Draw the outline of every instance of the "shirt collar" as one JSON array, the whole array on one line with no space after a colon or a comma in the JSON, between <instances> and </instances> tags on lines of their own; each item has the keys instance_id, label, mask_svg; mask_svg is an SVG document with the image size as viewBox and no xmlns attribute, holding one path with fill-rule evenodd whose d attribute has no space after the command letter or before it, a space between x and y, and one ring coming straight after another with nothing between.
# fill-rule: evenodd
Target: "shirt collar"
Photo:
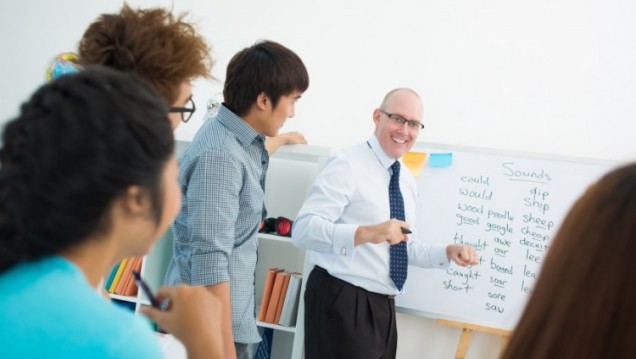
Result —
<instances>
[{"instance_id":1,"label":"shirt collar","mask_svg":"<svg viewBox=\"0 0 636 359\"><path fill-rule=\"evenodd\" d=\"M263 142L264 140L264 136L256 131L240 117L223 104L220 107L217 117L218 121L229 130L236 135L236 137L241 144L244 147L252 143L255 139L260 137Z\"/></svg>"},{"instance_id":2,"label":"shirt collar","mask_svg":"<svg viewBox=\"0 0 636 359\"><path fill-rule=\"evenodd\" d=\"M383 167L388 170L393 164L397 159L393 158L386 154L386 152L382 149L374 133L367 142L379 161Z\"/></svg>"}]
</instances>

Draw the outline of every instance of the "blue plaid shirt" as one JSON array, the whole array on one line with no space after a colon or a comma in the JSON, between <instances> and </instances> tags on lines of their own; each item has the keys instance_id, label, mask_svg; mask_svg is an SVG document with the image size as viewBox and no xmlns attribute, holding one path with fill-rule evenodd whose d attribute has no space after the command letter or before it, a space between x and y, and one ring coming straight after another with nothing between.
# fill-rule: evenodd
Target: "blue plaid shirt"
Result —
<instances>
[{"instance_id":1,"label":"blue plaid shirt","mask_svg":"<svg viewBox=\"0 0 636 359\"><path fill-rule=\"evenodd\" d=\"M179 159L179 181L182 192L182 203L180 212L172 226L174 240L172 257L166 275L165 284L170 285L181 283L206 286L229 281L232 311L232 322L234 341L240 343L255 343L260 341L255 320L254 287L258 240L257 235L259 222L265 217L264 202L265 178L269 161L269 157L264 146L264 136L258 133L243 120L223 105L217 116L207 120Z\"/></svg>"}]
</instances>

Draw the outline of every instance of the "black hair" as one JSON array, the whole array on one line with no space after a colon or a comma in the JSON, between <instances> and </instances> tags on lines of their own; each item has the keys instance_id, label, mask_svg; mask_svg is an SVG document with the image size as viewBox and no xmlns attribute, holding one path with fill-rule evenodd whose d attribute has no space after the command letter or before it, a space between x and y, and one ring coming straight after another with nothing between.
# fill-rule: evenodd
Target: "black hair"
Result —
<instances>
[{"instance_id":1,"label":"black hair","mask_svg":"<svg viewBox=\"0 0 636 359\"><path fill-rule=\"evenodd\" d=\"M263 93L267 94L275 108L282 96L291 94L295 91L303 92L309 87L309 78L307 70L299 56L289 49L278 43L271 41L261 41L236 53L228 64L225 83L223 92L225 104L240 116L246 115L251 107L256 101L259 94Z\"/></svg>"},{"instance_id":2,"label":"black hair","mask_svg":"<svg viewBox=\"0 0 636 359\"><path fill-rule=\"evenodd\" d=\"M160 184L162 172L174 149L174 140L165 104L150 87L136 76L97 66L90 66L80 73L61 77L39 88L31 98L21 106L20 114L5 126L0 153L0 273L21 262L55 254L87 239L90 235L107 232L110 228L109 210L113 201L131 185L138 185L148 194L152 204L153 216L157 222L161 215L160 201L163 195Z\"/></svg>"}]
</instances>

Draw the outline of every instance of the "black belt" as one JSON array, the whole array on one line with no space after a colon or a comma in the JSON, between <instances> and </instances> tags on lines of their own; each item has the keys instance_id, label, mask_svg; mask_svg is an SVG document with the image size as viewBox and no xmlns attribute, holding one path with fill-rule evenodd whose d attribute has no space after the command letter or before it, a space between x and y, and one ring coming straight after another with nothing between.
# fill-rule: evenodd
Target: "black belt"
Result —
<instances>
[{"instance_id":1,"label":"black belt","mask_svg":"<svg viewBox=\"0 0 636 359\"><path fill-rule=\"evenodd\" d=\"M344 283L346 285L354 287L362 290L372 295L374 295L388 298L389 299L394 299L396 295L390 295L379 293L369 291L361 287L357 286L354 285L348 282L333 276L325 269L321 267L316 265L315 267L314 265L314 270L330 277L337 281Z\"/></svg>"}]
</instances>

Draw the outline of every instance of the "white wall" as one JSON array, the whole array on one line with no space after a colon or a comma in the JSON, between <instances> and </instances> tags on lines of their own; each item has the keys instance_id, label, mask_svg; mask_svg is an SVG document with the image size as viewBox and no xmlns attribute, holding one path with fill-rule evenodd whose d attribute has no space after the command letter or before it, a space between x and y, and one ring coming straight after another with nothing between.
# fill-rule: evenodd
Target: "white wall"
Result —
<instances>
[{"instance_id":1,"label":"white wall","mask_svg":"<svg viewBox=\"0 0 636 359\"><path fill-rule=\"evenodd\" d=\"M227 62L235 52L261 38L279 41L296 51L304 59L310 74L310 87L297 106L297 117L287 122L285 130L301 130L312 144L338 148L364 140L372 131L371 112L390 88L407 85L420 92L424 100L426 129L420 135L423 141L628 161L636 157L636 141L630 140L636 132L636 3L632 0L428 0L339 0L308 1L296 0L250 1L246 0L194 1L180 0L173 5L176 11L189 10L212 45L217 64L212 72L221 82L196 82L195 99L198 108L204 108L208 98L220 95ZM6 0L0 13L0 37L4 50L0 60L0 124L16 114L19 105L44 79L45 69L51 57L60 52L73 50L84 29L99 13L115 11L121 2L109 0L26 1ZM400 315L400 358L449 358L454 350L460 331L441 327L430 320ZM470 358L490 358L496 355L497 340L488 336L475 336ZM177 139L189 140L201 123L201 110L191 122L178 128ZM172 0L130 0L132 6L172 5Z\"/></svg>"},{"instance_id":2,"label":"white wall","mask_svg":"<svg viewBox=\"0 0 636 359\"><path fill-rule=\"evenodd\" d=\"M189 10L212 45L217 64L213 71L219 82L197 82L195 97L198 107L204 108L207 98L220 95L227 62L235 52L261 38L277 40L295 50L305 61L311 76L310 87L298 105L296 118L288 121L285 130L302 130L312 144L341 147L366 139L372 130L371 112L390 88L410 85L423 95L427 128L419 135L425 141L610 159L632 159L636 151L636 141L629 141L629 136L636 132L636 24L636 2L629 0L538 0L532 1L510 0L410 0L320 1L272 0L266 1L232 0L213 1L180 0L173 5L176 11ZM0 121L5 121L17 112L18 105L43 81L45 69L51 57L56 53L73 50L85 27L100 13L116 10L121 2L110 0L27 1L7 0L0 14L0 37L5 50L0 58L3 80L0 86ZM179 128L176 136L187 141L201 124L202 110L190 123ZM172 0L130 0L133 6L162 5L171 6Z\"/></svg>"}]
</instances>

